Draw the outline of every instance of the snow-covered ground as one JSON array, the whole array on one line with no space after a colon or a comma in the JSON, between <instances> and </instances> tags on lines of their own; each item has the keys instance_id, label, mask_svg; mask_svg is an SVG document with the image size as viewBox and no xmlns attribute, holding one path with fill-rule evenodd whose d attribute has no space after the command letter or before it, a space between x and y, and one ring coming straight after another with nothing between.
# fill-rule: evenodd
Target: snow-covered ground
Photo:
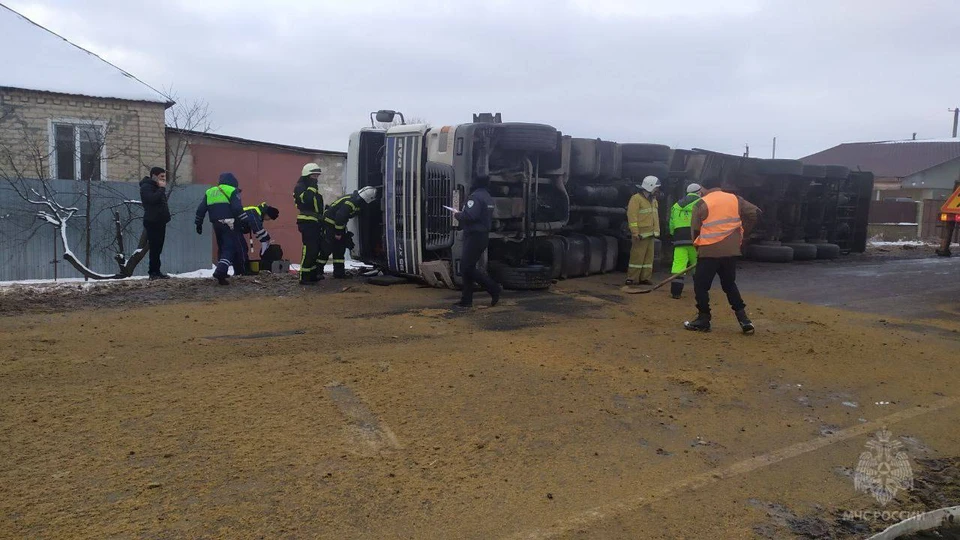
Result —
<instances>
[{"instance_id":1,"label":"snow-covered ground","mask_svg":"<svg viewBox=\"0 0 960 540\"><path fill-rule=\"evenodd\" d=\"M55 280L51 279L37 280L0 281L0 287L27 286L42 286L46 288L57 285L90 287L113 284L124 281L145 280L148 276L132 276L132 277L120 280L92 280L86 281L82 278L66 278ZM215 266L205 269L200 269L190 272L175 274L169 274L172 278L183 279L201 279L212 278ZM345 264L346 269L369 268L362 263L348 259ZM333 264L327 264L324 269L325 273L333 273ZM289 267L292 273L299 270L299 265L293 264Z\"/></svg>"},{"instance_id":2,"label":"snow-covered ground","mask_svg":"<svg viewBox=\"0 0 960 540\"><path fill-rule=\"evenodd\" d=\"M935 245L934 243L917 240L884 241L876 239L872 239L868 241L868 245L874 247L893 247L902 246L923 247Z\"/></svg>"}]
</instances>

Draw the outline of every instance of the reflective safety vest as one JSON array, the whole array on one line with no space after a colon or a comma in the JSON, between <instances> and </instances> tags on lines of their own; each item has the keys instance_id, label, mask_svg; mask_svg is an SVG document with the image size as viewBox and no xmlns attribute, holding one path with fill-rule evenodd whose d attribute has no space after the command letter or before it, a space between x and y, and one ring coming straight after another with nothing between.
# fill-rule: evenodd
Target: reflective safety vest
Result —
<instances>
[{"instance_id":1,"label":"reflective safety vest","mask_svg":"<svg viewBox=\"0 0 960 540\"><path fill-rule=\"evenodd\" d=\"M633 195L628 203L627 212L627 219L632 235L644 238L652 237L659 234L660 227L659 222L658 204L657 199L649 200L643 195L638 193Z\"/></svg>"},{"instance_id":2,"label":"reflective safety vest","mask_svg":"<svg viewBox=\"0 0 960 540\"><path fill-rule=\"evenodd\" d=\"M700 199L696 194L689 194L672 206L669 224L670 233L673 237L673 245L690 245L694 242L691 237L691 226L693 209ZM686 201L686 205L680 205Z\"/></svg>"},{"instance_id":3,"label":"reflective safety vest","mask_svg":"<svg viewBox=\"0 0 960 540\"><path fill-rule=\"evenodd\" d=\"M236 188L229 185L221 184L210 188L205 192L207 207L211 206L215 204L230 204L230 200Z\"/></svg>"},{"instance_id":4,"label":"reflective safety vest","mask_svg":"<svg viewBox=\"0 0 960 540\"><path fill-rule=\"evenodd\" d=\"M702 201L706 205L707 215L701 224L699 235L693 243L697 246L711 245L721 241L728 237L736 231L740 231L741 235L743 231L739 208L739 198L735 195L720 191L715 191L703 196Z\"/></svg>"}]
</instances>

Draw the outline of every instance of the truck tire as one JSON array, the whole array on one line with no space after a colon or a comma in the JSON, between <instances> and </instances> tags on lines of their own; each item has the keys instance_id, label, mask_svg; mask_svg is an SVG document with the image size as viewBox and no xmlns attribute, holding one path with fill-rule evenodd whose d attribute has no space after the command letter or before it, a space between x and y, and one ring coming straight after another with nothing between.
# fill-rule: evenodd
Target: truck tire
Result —
<instances>
[{"instance_id":1,"label":"truck tire","mask_svg":"<svg viewBox=\"0 0 960 540\"><path fill-rule=\"evenodd\" d=\"M793 261L815 260L817 257L818 250L815 245L801 242L788 242L781 244L792 249L793 249Z\"/></svg>"},{"instance_id":2,"label":"truck tire","mask_svg":"<svg viewBox=\"0 0 960 540\"><path fill-rule=\"evenodd\" d=\"M671 150L669 146L656 144L645 144L632 143L628 144L621 144L622 159L624 163L645 162L653 162L668 163L671 155Z\"/></svg>"},{"instance_id":3,"label":"truck tire","mask_svg":"<svg viewBox=\"0 0 960 540\"><path fill-rule=\"evenodd\" d=\"M655 176L663 182L667 178L669 169L667 164L663 163L632 162L632 163L622 163L622 176L627 179L640 181L647 176Z\"/></svg>"},{"instance_id":4,"label":"truck tire","mask_svg":"<svg viewBox=\"0 0 960 540\"><path fill-rule=\"evenodd\" d=\"M598 178L606 180L621 177L621 157L619 145L613 141L597 141L597 147L599 151L599 173Z\"/></svg>"},{"instance_id":5,"label":"truck tire","mask_svg":"<svg viewBox=\"0 0 960 540\"><path fill-rule=\"evenodd\" d=\"M803 164L800 160L780 159L761 159L757 165L757 173L767 175L803 175Z\"/></svg>"},{"instance_id":6,"label":"truck tire","mask_svg":"<svg viewBox=\"0 0 960 540\"><path fill-rule=\"evenodd\" d=\"M488 264L492 277L505 288L515 290L541 290L549 288L552 283L551 272L551 267L543 265L510 266L497 260Z\"/></svg>"},{"instance_id":7,"label":"truck tire","mask_svg":"<svg viewBox=\"0 0 960 540\"><path fill-rule=\"evenodd\" d=\"M606 216L590 216L584 219L584 226L587 231L592 232L598 232L606 230L610 228L610 218Z\"/></svg>"},{"instance_id":8,"label":"truck tire","mask_svg":"<svg viewBox=\"0 0 960 540\"><path fill-rule=\"evenodd\" d=\"M558 279L562 277L562 271L565 259L567 246L567 242L565 238L560 236L552 236L537 241L537 245L535 253L537 261L550 267L550 271L549 275L551 279Z\"/></svg>"},{"instance_id":9,"label":"truck tire","mask_svg":"<svg viewBox=\"0 0 960 540\"><path fill-rule=\"evenodd\" d=\"M606 246L602 271L605 273L613 271L616 269L619 252L619 240L613 236L603 236Z\"/></svg>"},{"instance_id":10,"label":"truck tire","mask_svg":"<svg viewBox=\"0 0 960 540\"><path fill-rule=\"evenodd\" d=\"M745 253L746 257L752 260L767 262L791 262L793 259L793 249L785 246L777 246L752 244L746 247Z\"/></svg>"},{"instance_id":11,"label":"truck tire","mask_svg":"<svg viewBox=\"0 0 960 540\"><path fill-rule=\"evenodd\" d=\"M600 236L587 236L590 252L588 274L598 274L603 272L603 267L605 260L606 240Z\"/></svg>"},{"instance_id":12,"label":"truck tire","mask_svg":"<svg viewBox=\"0 0 960 540\"><path fill-rule=\"evenodd\" d=\"M817 249L817 259L823 259L830 260L839 258L841 251L840 245L828 243L818 243L813 245L815 245Z\"/></svg>"},{"instance_id":13,"label":"truck tire","mask_svg":"<svg viewBox=\"0 0 960 540\"><path fill-rule=\"evenodd\" d=\"M516 150L543 153L548 153L556 151L558 144L558 131L553 127L548 125L527 123L504 123L498 125L498 134L499 148L506 150Z\"/></svg>"},{"instance_id":14,"label":"truck tire","mask_svg":"<svg viewBox=\"0 0 960 540\"><path fill-rule=\"evenodd\" d=\"M803 176L810 178L826 178L826 167L821 165L803 165Z\"/></svg>"},{"instance_id":15,"label":"truck tire","mask_svg":"<svg viewBox=\"0 0 960 540\"><path fill-rule=\"evenodd\" d=\"M599 174L599 154L597 146L598 141L594 139L571 138L571 150L570 173L573 177L593 179Z\"/></svg>"},{"instance_id":16,"label":"truck tire","mask_svg":"<svg viewBox=\"0 0 960 540\"><path fill-rule=\"evenodd\" d=\"M834 165L829 166L825 166L825 177L832 179L838 179L842 180L847 178L850 173L849 167Z\"/></svg>"},{"instance_id":17,"label":"truck tire","mask_svg":"<svg viewBox=\"0 0 960 540\"><path fill-rule=\"evenodd\" d=\"M586 236L581 234L573 234L566 237L567 247L563 263L562 278L569 278L578 277L587 275L589 269L589 250L590 246Z\"/></svg>"}]
</instances>

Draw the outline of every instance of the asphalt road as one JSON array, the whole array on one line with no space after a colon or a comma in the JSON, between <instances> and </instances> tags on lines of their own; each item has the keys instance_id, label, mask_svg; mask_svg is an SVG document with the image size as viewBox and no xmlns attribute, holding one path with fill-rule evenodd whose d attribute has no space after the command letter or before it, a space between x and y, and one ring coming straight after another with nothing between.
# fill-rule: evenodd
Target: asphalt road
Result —
<instances>
[{"instance_id":1,"label":"asphalt road","mask_svg":"<svg viewBox=\"0 0 960 540\"><path fill-rule=\"evenodd\" d=\"M907 319L940 319L960 316L960 257L944 258L931 255L920 258L874 257L855 260L796 262L788 264L745 262L738 268L738 283L742 291L778 299L789 300ZM720 294L718 280L714 286Z\"/></svg>"}]
</instances>

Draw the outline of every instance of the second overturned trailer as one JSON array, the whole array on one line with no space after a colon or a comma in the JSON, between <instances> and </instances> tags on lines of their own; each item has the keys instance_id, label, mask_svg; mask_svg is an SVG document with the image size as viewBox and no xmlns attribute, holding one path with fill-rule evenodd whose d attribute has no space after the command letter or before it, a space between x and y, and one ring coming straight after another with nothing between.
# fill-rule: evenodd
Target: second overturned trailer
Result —
<instances>
[{"instance_id":1,"label":"second overturned trailer","mask_svg":"<svg viewBox=\"0 0 960 540\"><path fill-rule=\"evenodd\" d=\"M390 273L420 278L435 286L460 287L462 233L447 207L460 208L475 177L488 177L495 206L487 260L481 262L506 288L541 290L556 280L625 269L631 241L624 208L642 178L651 174L662 180L661 216L663 247L670 247L666 220L670 205L683 196L686 185L719 174L726 188L759 205L764 215L749 240L748 255L763 260L783 261L798 258L835 257L842 251L863 251L866 241L866 214L872 182L870 173L852 173L842 168L808 168L793 160L757 160L699 150L674 150L658 144L627 144L566 136L545 124L501 122L500 115L478 114L471 123L438 127L402 124L388 129L364 128L350 137L344 183L347 192L371 185L382 190L379 204L367 206L350 226L357 242L353 257ZM396 113L380 110L377 120L390 122ZM658 256L670 254L658 244Z\"/></svg>"}]
</instances>

